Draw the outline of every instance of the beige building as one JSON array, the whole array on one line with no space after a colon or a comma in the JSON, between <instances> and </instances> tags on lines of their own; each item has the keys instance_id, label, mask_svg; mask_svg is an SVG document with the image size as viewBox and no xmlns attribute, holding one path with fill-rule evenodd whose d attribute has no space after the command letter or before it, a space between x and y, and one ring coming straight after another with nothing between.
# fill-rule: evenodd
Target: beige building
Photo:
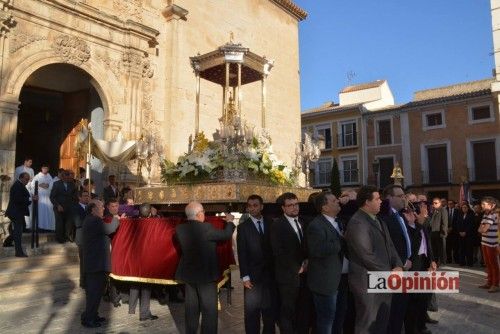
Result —
<instances>
[{"instance_id":1,"label":"beige building","mask_svg":"<svg viewBox=\"0 0 500 334\"><path fill-rule=\"evenodd\" d=\"M461 183L466 181L470 183L473 197L478 198L487 195L500 197L500 121L498 115L498 101L491 91L493 79L482 80L470 82L416 92L413 101L402 107L401 112L406 115L409 130L408 135L409 141L402 148L403 156L408 155L407 159L411 159L411 170L406 169L406 174L412 177L405 185L419 192L424 192L434 196L444 197L458 200Z\"/></svg>"},{"instance_id":2,"label":"beige building","mask_svg":"<svg viewBox=\"0 0 500 334\"><path fill-rule=\"evenodd\" d=\"M94 137L111 140L120 132L126 139L134 140L146 132L155 132L163 138L165 156L173 161L188 149L188 138L195 130L196 81L189 57L210 52L229 42L241 44L255 54L273 61L273 67L266 79L266 120L276 154L291 165L294 149L289 143L300 141L300 96L298 23L308 15L290 0L249 0L229 1L207 0L19 0L1 0L1 13L0 124L1 128L0 155L1 174L13 175L14 168L28 155L33 157L35 169L43 162L49 162L53 170L59 166L73 168L78 165L74 149L78 124L81 118L91 119ZM217 128L222 106L222 86L201 79L200 96L200 129L210 138ZM245 86L242 92L242 117L258 128L261 124L261 81ZM92 167L98 171L104 167L95 161Z\"/></svg>"},{"instance_id":3,"label":"beige building","mask_svg":"<svg viewBox=\"0 0 500 334\"><path fill-rule=\"evenodd\" d=\"M369 161L366 153L367 141L365 125L362 120L365 114L371 114L375 110L394 105L394 98L386 80L378 80L378 81L345 87L339 94L339 104L329 102L320 107L304 111L302 115L302 132L308 132L317 137L322 135L325 139L325 147L312 172L311 178L313 186L317 188L328 188L331 183L331 172L333 164L335 158L340 172L340 182L342 187L357 187L367 183Z\"/></svg>"}]
</instances>

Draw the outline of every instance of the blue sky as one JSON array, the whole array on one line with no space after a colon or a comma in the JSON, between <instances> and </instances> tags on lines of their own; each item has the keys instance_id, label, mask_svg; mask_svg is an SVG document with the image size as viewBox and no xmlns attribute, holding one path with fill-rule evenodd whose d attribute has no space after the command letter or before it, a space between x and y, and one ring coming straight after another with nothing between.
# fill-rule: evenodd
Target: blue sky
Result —
<instances>
[{"instance_id":1,"label":"blue sky","mask_svg":"<svg viewBox=\"0 0 500 334\"><path fill-rule=\"evenodd\" d=\"M338 93L344 86L387 78L397 104L411 101L414 91L491 77L494 66L490 4L490 0L316 0L294 0L309 13L308 18L300 24L301 103L302 110L318 106L327 101L338 101Z\"/></svg>"}]
</instances>

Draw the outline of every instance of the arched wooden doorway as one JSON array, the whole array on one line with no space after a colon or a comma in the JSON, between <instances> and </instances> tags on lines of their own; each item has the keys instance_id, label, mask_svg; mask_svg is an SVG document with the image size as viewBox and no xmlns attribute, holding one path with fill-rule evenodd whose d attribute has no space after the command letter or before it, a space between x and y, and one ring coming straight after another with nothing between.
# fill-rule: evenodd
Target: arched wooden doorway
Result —
<instances>
[{"instance_id":1,"label":"arched wooden doorway","mask_svg":"<svg viewBox=\"0 0 500 334\"><path fill-rule=\"evenodd\" d=\"M92 120L94 125L94 134L96 138L102 138L103 105L98 93L91 83L92 77L84 71L74 66L67 64L52 64L40 68L31 74L21 90L16 141L16 165L22 164L26 156L33 157L33 167L36 173L43 163L48 163L54 177L57 167L72 170L77 174L79 167L85 167L85 162L78 157L76 146L76 137L81 119Z\"/></svg>"}]
</instances>

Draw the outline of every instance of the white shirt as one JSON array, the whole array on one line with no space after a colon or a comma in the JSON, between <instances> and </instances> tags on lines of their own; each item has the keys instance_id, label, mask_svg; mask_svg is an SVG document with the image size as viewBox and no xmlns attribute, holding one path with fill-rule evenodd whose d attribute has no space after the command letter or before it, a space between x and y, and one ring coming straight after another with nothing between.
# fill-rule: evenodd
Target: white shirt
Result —
<instances>
[{"instance_id":1,"label":"white shirt","mask_svg":"<svg viewBox=\"0 0 500 334\"><path fill-rule=\"evenodd\" d=\"M260 220L260 225L263 233L265 233L264 228L264 221L263 217L260 217L260 219L258 219L250 215L250 219L251 219L257 231L260 233L259 230L257 221L258 223Z\"/></svg>"},{"instance_id":2,"label":"white shirt","mask_svg":"<svg viewBox=\"0 0 500 334\"><path fill-rule=\"evenodd\" d=\"M285 213L284 217L285 216L289 223L292 227L296 234L299 241L301 240L299 230L296 228L299 227L303 237L303 234L302 228L298 219L298 215L297 217L293 217L287 216ZM297 221L297 223L294 222Z\"/></svg>"}]
</instances>

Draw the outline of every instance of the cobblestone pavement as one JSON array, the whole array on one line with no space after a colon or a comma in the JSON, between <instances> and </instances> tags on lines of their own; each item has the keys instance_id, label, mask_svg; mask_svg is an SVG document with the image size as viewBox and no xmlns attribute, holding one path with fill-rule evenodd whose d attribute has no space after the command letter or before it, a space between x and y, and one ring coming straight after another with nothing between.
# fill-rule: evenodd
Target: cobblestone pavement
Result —
<instances>
[{"instance_id":1,"label":"cobblestone pavement","mask_svg":"<svg viewBox=\"0 0 500 334\"><path fill-rule=\"evenodd\" d=\"M105 326L97 329L90 330L82 328L80 324L80 314L84 304L84 295L80 289L76 288L66 295L57 294L57 298L53 298L50 292L43 298L27 303L25 307L10 311L4 309L0 315L0 333L142 333L183 333L184 319L183 304L173 304L162 306L152 301L152 313L159 316L159 320L140 322L137 315L128 315L127 304L117 308L110 307L110 303L101 303L100 316L105 316L108 320ZM483 283L485 275L480 268L468 269L457 268L461 271L461 285L459 294L438 295L439 311L429 314L435 319L439 320L439 324L427 326L435 333L498 333L500 326L500 293L492 294L476 287ZM228 305L226 299L226 292L222 290L220 299L222 308L219 314L219 333L244 333L243 319L242 287L236 270L233 274L233 288L232 305ZM445 270L458 269L445 266Z\"/></svg>"}]
</instances>

